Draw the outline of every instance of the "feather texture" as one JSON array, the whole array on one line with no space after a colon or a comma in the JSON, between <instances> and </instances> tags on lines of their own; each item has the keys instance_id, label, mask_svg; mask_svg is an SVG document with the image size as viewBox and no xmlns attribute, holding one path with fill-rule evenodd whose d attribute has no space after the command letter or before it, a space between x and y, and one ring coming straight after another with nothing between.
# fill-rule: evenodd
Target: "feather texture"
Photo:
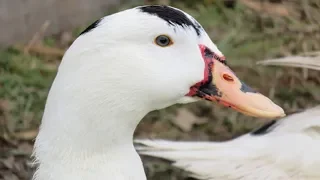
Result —
<instances>
[{"instance_id":1,"label":"feather texture","mask_svg":"<svg viewBox=\"0 0 320 180\"><path fill-rule=\"evenodd\" d=\"M257 64L266 65L283 66L287 66L305 68L317 70L320 70L320 52L312 52L307 54L303 56L290 56L282 58L259 61Z\"/></svg>"},{"instance_id":2,"label":"feather texture","mask_svg":"<svg viewBox=\"0 0 320 180\"><path fill-rule=\"evenodd\" d=\"M142 155L151 156L166 159L172 161L174 166L190 172L190 176L200 179L215 180L256 179L254 180L265 179L275 180L278 179L291 179L295 180L306 179L320 179L320 158L319 154L320 150L320 105L304 112L291 115L279 120L267 128L271 129L267 133L260 135L256 135L249 133L232 140L224 142L178 142L162 140L135 140L137 151Z\"/></svg>"}]
</instances>

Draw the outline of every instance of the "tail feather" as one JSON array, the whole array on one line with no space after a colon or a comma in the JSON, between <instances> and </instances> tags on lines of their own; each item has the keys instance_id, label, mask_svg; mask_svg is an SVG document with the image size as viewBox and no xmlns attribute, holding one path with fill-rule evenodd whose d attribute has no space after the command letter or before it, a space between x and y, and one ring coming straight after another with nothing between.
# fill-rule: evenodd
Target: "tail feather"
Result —
<instances>
[{"instance_id":1,"label":"tail feather","mask_svg":"<svg viewBox=\"0 0 320 180\"><path fill-rule=\"evenodd\" d=\"M284 66L288 66L295 67L312 69L316 70L320 70L320 55L314 57L296 56L291 56L282 58L265 60L257 62L257 64L266 65Z\"/></svg>"},{"instance_id":2,"label":"tail feather","mask_svg":"<svg viewBox=\"0 0 320 180\"><path fill-rule=\"evenodd\" d=\"M135 139L137 140L134 140L136 150L140 153L139 154L151 156L165 159L169 160L174 161L181 159L187 160L188 159L192 159L196 157L200 154L211 152L207 150L215 148L213 143L205 142L178 142L163 140Z\"/></svg>"},{"instance_id":3,"label":"tail feather","mask_svg":"<svg viewBox=\"0 0 320 180\"><path fill-rule=\"evenodd\" d=\"M261 157L265 155L255 148L265 149L265 146L259 145L259 138L250 138L258 141L253 141L248 144L244 141L230 141L230 143L218 143L212 142L208 143L194 142L178 142L162 140L135 140L135 143L139 144L137 148L139 154L163 159L171 161L172 165L189 173L189 176L200 180L229 179L239 179L245 175L250 176L249 179L257 179L255 175L260 175L260 171L256 173L251 171L256 167L264 166L263 170L273 168L264 164L265 162L261 160ZM277 173L272 176L280 175ZM242 148L241 144L244 145Z\"/></svg>"},{"instance_id":4,"label":"tail feather","mask_svg":"<svg viewBox=\"0 0 320 180\"><path fill-rule=\"evenodd\" d=\"M171 161L188 160L203 160L212 159L210 160L218 159L222 157L226 157L231 154L232 154L234 158L238 158L240 159L247 154L248 151L251 151L252 148L250 148L252 145L250 145L249 150L245 150L246 148L242 150L234 151L233 147L242 144L242 141L215 142L180 142L164 140L159 140L137 139L133 142L135 142L135 147L139 154L144 155L166 159Z\"/></svg>"},{"instance_id":5,"label":"tail feather","mask_svg":"<svg viewBox=\"0 0 320 180\"><path fill-rule=\"evenodd\" d=\"M164 140L160 140L142 139L138 139L134 140L134 143L137 144L136 149L139 150L143 151L144 150L148 150L155 149L160 151L161 150L198 150L212 148L216 147L218 143L213 144L212 142L180 142Z\"/></svg>"},{"instance_id":6,"label":"tail feather","mask_svg":"<svg viewBox=\"0 0 320 180\"><path fill-rule=\"evenodd\" d=\"M245 179L290 179L290 175L300 171L305 172L316 169L318 161L314 158L319 151L314 147L309 150L307 154L300 154L305 151L305 147L311 147L318 143L316 141L307 136L302 134L298 136L296 133L290 133L285 136L259 136L258 138L247 136L229 143L219 143L209 142L212 144L202 143L206 147L202 147L196 142L178 142L162 140L134 140L139 144L137 148L139 154L164 159L172 162L172 165L189 173L189 176L200 180L208 180L223 179L227 180L242 179L245 177ZM300 177L304 177L303 173ZM289 141L293 139L295 141ZM318 173L318 171L313 172Z\"/></svg>"}]
</instances>

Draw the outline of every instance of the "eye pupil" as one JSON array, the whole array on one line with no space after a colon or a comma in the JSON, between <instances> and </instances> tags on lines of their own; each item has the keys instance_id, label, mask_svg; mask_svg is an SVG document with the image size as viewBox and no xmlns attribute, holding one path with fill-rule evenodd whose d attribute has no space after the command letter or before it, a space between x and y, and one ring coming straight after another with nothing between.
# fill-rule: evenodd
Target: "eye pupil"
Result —
<instances>
[{"instance_id":1,"label":"eye pupil","mask_svg":"<svg viewBox=\"0 0 320 180\"><path fill-rule=\"evenodd\" d=\"M156 44L163 47L168 46L171 44L171 41L169 37L164 35L162 35L158 36L155 40Z\"/></svg>"},{"instance_id":2,"label":"eye pupil","mask_svg":"<svg viewBox=\"0 0 320 180\"><path fill-rule=\"evenodd\" d=\"M160 37L160 43L165 44L168 42L168 39L162 37L161 39Z\"/></svg>"}]
</instances>

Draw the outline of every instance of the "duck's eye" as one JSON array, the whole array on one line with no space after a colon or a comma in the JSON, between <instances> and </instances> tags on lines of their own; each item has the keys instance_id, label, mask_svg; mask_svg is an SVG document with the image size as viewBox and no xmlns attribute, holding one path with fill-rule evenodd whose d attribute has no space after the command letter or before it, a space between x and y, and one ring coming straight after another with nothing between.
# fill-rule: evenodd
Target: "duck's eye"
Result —
<instances>
[{"instance_id":1,"label":"duck's eye","mask_svg":"<svg viewBox=\"0 0 320 180\"><path fill-rule=\"evenodd\" d=\"M172 44L173 44L172 40L170 39L171 38L165 35L160 35L155 38L155 43L160 46L162 47L166 47L171 45Z\"/></svg>"}]
</instances>

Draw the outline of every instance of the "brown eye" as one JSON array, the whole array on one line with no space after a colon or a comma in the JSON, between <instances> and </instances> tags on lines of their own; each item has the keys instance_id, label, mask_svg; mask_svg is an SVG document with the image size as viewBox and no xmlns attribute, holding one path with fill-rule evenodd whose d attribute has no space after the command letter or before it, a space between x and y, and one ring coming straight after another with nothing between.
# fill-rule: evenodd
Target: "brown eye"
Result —
<instances>
[{"instance_id":1,"label":"brown eye","mask_svg":"<svg viewBox=\"0 0 320 180\"><path fill-rule=\"evenodd\" d=\"M165 35L160 35L156 37L155 42L156 44L162 47L166 47L172 44L173 44L173 43L169 37Z\"/></svg>"}]
</instances>

